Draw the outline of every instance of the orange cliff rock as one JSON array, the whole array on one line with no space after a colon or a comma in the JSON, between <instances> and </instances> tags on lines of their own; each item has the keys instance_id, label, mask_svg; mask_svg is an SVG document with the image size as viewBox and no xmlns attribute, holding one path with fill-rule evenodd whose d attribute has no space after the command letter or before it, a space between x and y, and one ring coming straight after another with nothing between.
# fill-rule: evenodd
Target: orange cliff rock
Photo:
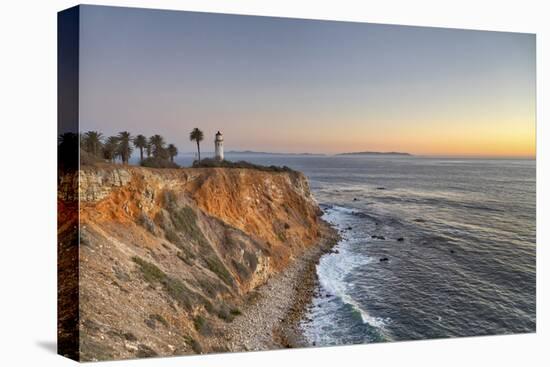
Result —
<instances>
[{"instance_id":1,"label":"orange cliff rock","mask_svg":"<svg viewBox=\"0 0 550 367\"><path fill-rule=\"evenodd\" d=\"M231 321L256 288L272 275L283 270L295 257L299 257L306 249L319 243L323 224L320 209L310 193L306 178L299 172L271 172L252 169L230 168L164 169L123 166L100 165L96 167L86 167L72 175L61 177L58 196L60 219L65 217L63 211L76 197L80 197L79 294L80 324L79 355L81 360L120 359L140 356L169 355L227 350L213 335L223 334L223 324Z\"/></svg>"}]
</instances>

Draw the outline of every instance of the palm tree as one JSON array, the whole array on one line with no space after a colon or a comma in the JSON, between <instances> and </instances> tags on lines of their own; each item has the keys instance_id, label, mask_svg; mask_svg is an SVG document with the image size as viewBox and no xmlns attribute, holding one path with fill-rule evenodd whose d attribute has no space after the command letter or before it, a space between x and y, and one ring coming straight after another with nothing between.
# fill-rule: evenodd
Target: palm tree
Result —
<instances>
[{"instance_id":1,"label":"palm tree","mask_svg":"<svg viewBox=\"0 0 550 367\"><path fill-rule=\"evenodd\" d=\"M146 148L146 152L147 158L150 158L152 153L152 146L149 140L147 140Z\"/></svg>"},{"instance_id":2,"label":"palm tree","mask_svg":"<svg viewBox=\"0 0 550 367\"><path fill-rule=\"evenodd\" d=\"M106 141L103 147L103 155L105 159L112 163L113 163L117 155L119 141L118 138L119 137L111 136Z\"/></svg>"},{"instance_id":3,"label":"palm tree","mask_svg":"<svg viewBox=\"0 0 550 367\"><path fill-rule=\"evenodd\" d=\"M153 157L158 158L167 158L166 150L165 146L165 142L163 137L157 134L149 138L149 144L150 142Z\"/></svg>"},{"instance_id":4,"label":"palm tree","mask_svg":"<svg viewBox=\"0 0 550 367\"><path fill-rule=\"evenodd\" d=\"M174 157L177 156L178 152L178 150L176 146L172 144L169 144L167 151L170 157L170 160L173 164L174 160Z\"/></svg>"},{"instance_id":5,"label":"palm tree","mask_svg":"<svg viewBox=\"0 0 550 367\"><path fill-rule=\"evenodd\" d=\"M120 156L122 160L123 164L128 164L129 159L133 150L131 143L132 138L130 133L126 131L120 132L117 137L118 139L118 147L117 152Z\"/></svg>"},{"instance_id":6,"label":"palm tree","mask_svg":"<svg viewBox=\"0 0 550 367\"><path fill-rule=\"evenodd\" d=\"M101 151L103 135L100 133L96 131L89 131L84 134L84 146L86 151L91 154L95 156L99 156Z\"/></svg>"},{"instance_id":7,"label":"palm tree","mask_svg":"<svg viewBox=\"0 0 550 367\"><path fill-rule=\"evenodd\" d=\"M77 169L79 161L79 157L78 153L79 149L79 134L70 132L66 132L58 136L58 167L60 171L66 171L73 170Z\"/></svg>"},{"instance_id":8,"label":"palm tree","mask_svg":"<svg viewBox=\"0 0 550 367\"><path fill-rule=\"evenodd\" d=\"M143 135L139 134L133 139L133 143L135 147L139 149L140 153L140 161L143 161L144 157L144 149L147 148L147 138Z\"/></svg>"},{"instance_id":9,"label":"palm tree","mask_svg":"<svg viewBox=\"0 0 550 367\"><path fill-rule=\"evenodd\" d=\"M202 131L197 128L194 128L191 132L189 136L190 140L192 141L196 141L197 145L198 153L198 161L200 165L200 141L202 141L204 137L204 135Z\"/></svg>"}]
</instances>

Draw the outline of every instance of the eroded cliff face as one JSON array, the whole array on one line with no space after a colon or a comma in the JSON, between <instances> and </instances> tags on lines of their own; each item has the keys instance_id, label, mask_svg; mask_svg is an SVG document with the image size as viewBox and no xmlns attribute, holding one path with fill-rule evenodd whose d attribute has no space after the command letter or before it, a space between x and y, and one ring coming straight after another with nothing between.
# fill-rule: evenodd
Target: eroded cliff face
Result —
<instances>
[{"instance_id":1,"label":"eroded cliff face","mask_svg":"<svg viewBox=\"0 0 550 367\"><path fill-rule=\"evenodd\" d=\"M80 360L97 360L194 353L228 350L222 339L224 324L232 320L254 294L254 289L265 282L268 277L281 271L307 248L318 244L320 229L320 210L311 195L305 177L297 172L268 172L250 169L205 168L197 169L154 169L105 165L86 168L71 176L61 177L59 199L62 204L80 196L80 274Z\"/></svg>"}]
</instances>

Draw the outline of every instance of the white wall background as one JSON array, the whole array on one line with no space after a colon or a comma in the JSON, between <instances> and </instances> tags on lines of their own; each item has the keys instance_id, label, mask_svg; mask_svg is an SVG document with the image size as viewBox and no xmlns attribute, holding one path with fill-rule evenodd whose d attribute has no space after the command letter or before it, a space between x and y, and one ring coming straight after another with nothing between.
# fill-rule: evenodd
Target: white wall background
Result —
<instances>
[{"instance_id":1,"label":"white wall background","mask_svg":"<svg viewBox=\"0 0 550 367\"><path fill-rule=\"evenodd\" d=\"M3 0L0 4L0 162L0 365L68 365L74 362L55 355L56 320L56 12L78 3L64 0L46 1ZM288 351L184 357L106 363L101 365L180 366L270 366L301 365L340 366L345 364L378 365L467 366L471 365L540 366L549 363L549 254L549 148L542 142L550 143L548 129L543 111L549 104L550 30L545 1L467 0L397 0L375 1L237 0L114 0L92 2L98 4L309 18L525 32L537 33L538 94L537 155L537 197L538 302L537 333L529 335L469 338Z\"/></svg>"}]
</instances>

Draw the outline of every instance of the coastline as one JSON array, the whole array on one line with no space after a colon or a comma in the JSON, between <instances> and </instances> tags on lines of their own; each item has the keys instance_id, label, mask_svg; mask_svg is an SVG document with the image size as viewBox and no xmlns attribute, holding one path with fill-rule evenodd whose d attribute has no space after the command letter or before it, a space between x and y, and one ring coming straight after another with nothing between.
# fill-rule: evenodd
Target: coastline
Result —
<instances>
[{"instance_id":1,"label":"coastline","mask_svg":"<svg viewBox=\"0 0 550 367\"><path fill-rule=\"evenodd\" d=\"M234 352L249 351L257 351L288 348L297 348L309 346L300 328L300 322L313 297L318 281L316 271L316 267L322 255L331 251L334 246L338 243L339 237L338 231L324 221L319 244L309 248L286 269L269 280L250 295L251 302L233 322L224 327L220 343L226 346L228 351Z\"/></svg>"}]
</instances>

